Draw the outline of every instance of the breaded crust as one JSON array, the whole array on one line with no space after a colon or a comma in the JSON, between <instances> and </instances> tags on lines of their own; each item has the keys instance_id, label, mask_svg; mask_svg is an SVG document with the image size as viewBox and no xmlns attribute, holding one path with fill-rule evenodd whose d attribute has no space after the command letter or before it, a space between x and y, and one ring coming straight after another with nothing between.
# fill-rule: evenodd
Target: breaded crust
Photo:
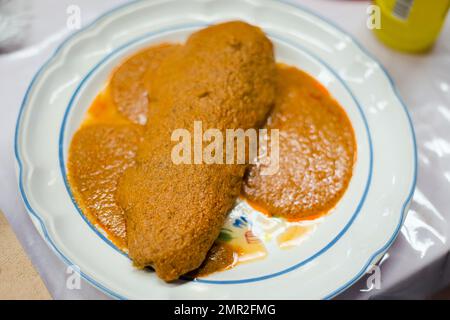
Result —
<instances>
[{"instance_id":1,"label":"breaded crust","mask_svg":"<svg viewBox=\"0 0 450 320\"><path fill-rule=\"evenodd\" d=\"M120 182L117 194L118 201L125 212L127 227L129 255L137 267L153 266L161 279L171 281L200 266L218 235L226 217L240 192L246 165L173 164L170 154L175 143L170 140L173 129L184 128L193 133L193 121L202 121L203 129L216 128L222 130L240 128L256 128L263 125L274 102L275 90L275 66L272 44L260 29L242 22L229 22L209 27L195 33L180 47L163 62L152 79L147 85L151 94L147 124L144 140L139 146L136 165L126 171Z\"/></svg>"}]
</instances>

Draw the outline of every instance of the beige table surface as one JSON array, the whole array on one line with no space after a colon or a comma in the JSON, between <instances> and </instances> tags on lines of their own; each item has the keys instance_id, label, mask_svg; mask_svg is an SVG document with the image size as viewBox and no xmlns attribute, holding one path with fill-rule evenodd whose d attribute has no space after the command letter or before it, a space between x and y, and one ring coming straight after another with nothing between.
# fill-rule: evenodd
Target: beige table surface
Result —
<instances>
[{"instance_id":1,"label":"beige table surface","mask_svg":"<svg viewBox=\"0 0 450 320\"><path fill-rule=\"evenodd\" d=\"M34 268L31 262L20 244L2 212L0 212L0 299L52 299L39 275Z\"/></svg>"}]
</instances>

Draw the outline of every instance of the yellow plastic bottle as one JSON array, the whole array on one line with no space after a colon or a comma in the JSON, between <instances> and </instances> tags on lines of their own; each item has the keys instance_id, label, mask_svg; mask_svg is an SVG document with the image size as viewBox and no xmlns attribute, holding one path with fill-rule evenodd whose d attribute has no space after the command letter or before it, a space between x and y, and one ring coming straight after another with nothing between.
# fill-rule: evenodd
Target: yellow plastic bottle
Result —
<instances>
[{"instance_id":1,"label":"yellow plastic bottle","mask_svg":"<svg viewBox=\"0 0 450 320\"><path fill-rule=\"evenodd\" d=\"M439 34L450 6L450 0L373 0L374 4L380 8L380 29L375 28L374 31L376 35L382 42L391 47L398 50L410 52L419 52L427 50L433 45Z\"/></svg>"}]
</instances>

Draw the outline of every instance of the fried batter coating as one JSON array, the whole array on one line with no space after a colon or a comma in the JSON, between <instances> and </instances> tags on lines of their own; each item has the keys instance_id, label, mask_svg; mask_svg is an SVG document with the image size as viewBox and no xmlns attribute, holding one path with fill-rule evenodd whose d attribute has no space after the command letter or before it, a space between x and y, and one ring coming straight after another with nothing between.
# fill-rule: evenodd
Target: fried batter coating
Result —
<instances>
[{"instance_id":1,"label":"fried batter coating","mask_svg":"<svg viewBox=\"0 0 450 320\"><path fill-rule=\"evenodd\" d=\"M127 227L129 255L137 267L153 266L158 276L167 281L174 280L201 265L219 233L227 214L234 204L240 190L247 165L205 164L173 164L171 157L172 146L171 135L174 129L184 128L192 132L194 121L202 121L203 129L216 128L220 130L242 128L256 128L263 125L274 102L276 70L271 42L260 29L243 22L229 22L206 28L195 33L179 48L163 62L147 85L151 96L149 106L148 121L143 142L139 146L136 165L125 172L120 182L117 197L121 206L125 211Z\"/></svg>"}]
</instances>

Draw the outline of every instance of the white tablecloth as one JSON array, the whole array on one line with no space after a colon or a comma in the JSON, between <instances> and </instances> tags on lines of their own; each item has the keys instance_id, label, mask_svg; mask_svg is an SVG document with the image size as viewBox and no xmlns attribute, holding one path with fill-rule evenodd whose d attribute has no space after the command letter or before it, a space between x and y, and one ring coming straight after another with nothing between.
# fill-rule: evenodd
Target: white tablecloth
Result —
<instances>
[{"instance_id":1,"label":"white tablecloth","mask_svg":"<svg viewBox=\"0 0 450 320\"><path fill-rule=\"evenodd\" d=\"M449 247L450 195L450 24L448 20L439 40L431 52L421 55L409 55L393 51L380 44L366 27L366 9L369 3L365 1L321 0L293 0L298 3L313 10L333 21L360 41L387 69L394 79L411 113L415 127L419 151L419 169L418 184L408 216L399 236L381 262L381 289L367 290L365 277L338 298L423 298L450 283ZM57 45L71 32L66 26L68 5L76 4L81 10L82 25L86 25L100 14L124 2L123 0L47 0L31 1L25 0L23 11L27 13L21 19L29 19L30 24L22 32L23 38L13 51L0 53L0 208L5 214L30 258L40 274L53 297L59 299L103 299L108 297L84 281L79 290L70 290L66 288L67 270L62 261L50 250L34 228L19 197L14 168L13 139L16 119L23 95L32 77L39 67L51 54Z\"/></svg>"}]
</instances>

